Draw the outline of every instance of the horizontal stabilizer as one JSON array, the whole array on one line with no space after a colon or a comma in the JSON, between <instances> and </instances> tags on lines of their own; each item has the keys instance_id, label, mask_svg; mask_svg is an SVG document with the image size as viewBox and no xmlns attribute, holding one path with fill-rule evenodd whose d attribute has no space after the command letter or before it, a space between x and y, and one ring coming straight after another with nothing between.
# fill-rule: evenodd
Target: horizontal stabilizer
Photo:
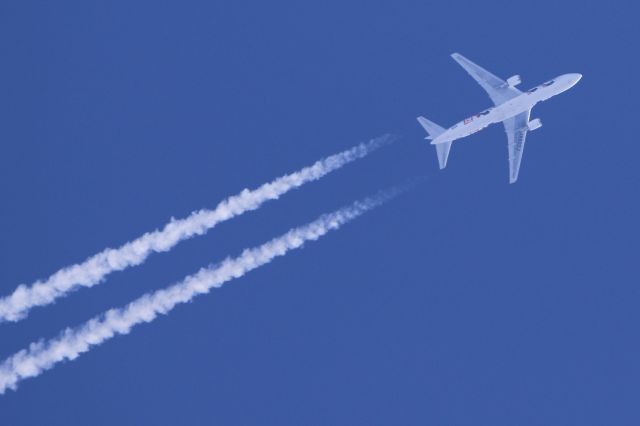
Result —
<instances>
[{"instance_id":1,"label":"horizontal stabilizer","mask_svg":"<svg viewBox=\"0 0 640 426\"><path fill-rule=\"evenodd\" d=\"M441 143L434 145L437 152L438 160L440 169L444 169L446 167L447 161L452 143L452 141Z\"/></svg>"},{"instance_id":2,"label":"horizontal stabilizer","mask_svg":"<svg viewBox=\"0 0 640 426\"><path fill-rule=\"evenodd\" d=\"M433 139L445 131L445 129L429 120L422 116L416 118L418 121L428 134L427 139Z\"/></svg>"},{"instance_id":3,"label":"horizontal stabilizer","mask_svg":"<svg viewBox=\"0 0 640 426\"><path fill-rule=\"evenodd\" d=\"M432 140L436 138L446 130L442 127L429 120L422 116L416 117L421 126L425 129L429 136L425 139L430 139ZM440 169L444 169L446 166L452 142L453 141L449 141L436 144L435 145L436 150Z\"/></svg>"}]
</instances>

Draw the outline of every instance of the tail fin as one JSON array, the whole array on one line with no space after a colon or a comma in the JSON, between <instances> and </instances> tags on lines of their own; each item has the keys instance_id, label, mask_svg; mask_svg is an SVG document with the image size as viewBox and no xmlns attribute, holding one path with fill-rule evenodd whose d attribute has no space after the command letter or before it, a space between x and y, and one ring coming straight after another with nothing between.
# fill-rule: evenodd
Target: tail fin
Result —
<instances>
[{"instance_id":1,"label":"tail fin","mask_svg":"<svg viewBox=\"0 0 640 426\"><path fill-rule=\"evenodd\" d=\"M422 116L416 118L421 125L425 129L429 136L425 139L434 139L438 136L445 131L445 129ZM435 145L440 169L445 169L452 142L451 141L436 144Z\"/></svg>"}]
</instances>

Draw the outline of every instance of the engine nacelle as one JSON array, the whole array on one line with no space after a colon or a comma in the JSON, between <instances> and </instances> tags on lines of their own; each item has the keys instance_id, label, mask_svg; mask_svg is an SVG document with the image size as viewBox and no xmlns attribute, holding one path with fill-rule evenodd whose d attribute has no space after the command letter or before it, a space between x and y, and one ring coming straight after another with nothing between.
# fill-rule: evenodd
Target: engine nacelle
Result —
<instances>
[{"instance_id":1,"label":"engine nacelle","mask_svg":"<svg viewBox=\"0 0 640 426\"><path fill-rule=\"evenodd\" d=\"M535 130L541 127L542 127L542 123L539 117L528 122L528 130L531 131Z\"/></svg>"},{"instance_id":2,"label":"engine nacelle","mask_svg":"<svg viewBox=\"0 0 640 426\"><path fill-rule=\"evenodd\" d=\"M507 79L507 85L511 87L514 87L521 83L521 79L519 75L515 75L510 77Z\"/></svg>"}]
</instances>

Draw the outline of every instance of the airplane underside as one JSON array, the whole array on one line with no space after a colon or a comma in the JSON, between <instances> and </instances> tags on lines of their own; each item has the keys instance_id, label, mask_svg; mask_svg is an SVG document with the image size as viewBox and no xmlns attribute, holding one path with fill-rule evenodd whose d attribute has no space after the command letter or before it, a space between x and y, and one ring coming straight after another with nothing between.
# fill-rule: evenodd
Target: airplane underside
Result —
<instances>
[{"instance_id":1,"label":"airplane underside","mask_svg":"<svg viewBox=\"0 0 640 426\"><path fill-rule=\"evenodd\" d=\"M429 135L424 139L429 139L435 147L440 169L445 169L453 141L460 139L475 133L495 123L503 123L507 137L509 172L509 183L515 183L518 178L527 132L542 127L540 119L530 119L531 110L535 104L567 90L578 82L582 78L581 74L565 74L524 92L514 88L521 82L520 75L515 75L507 79L503 80L459 54L455 53L451 55L476 81L488 94L494 104L493 107L467 118L447 129L442 127L422 116L418 117L418 121Z\"/></svg>"}]
</instances>

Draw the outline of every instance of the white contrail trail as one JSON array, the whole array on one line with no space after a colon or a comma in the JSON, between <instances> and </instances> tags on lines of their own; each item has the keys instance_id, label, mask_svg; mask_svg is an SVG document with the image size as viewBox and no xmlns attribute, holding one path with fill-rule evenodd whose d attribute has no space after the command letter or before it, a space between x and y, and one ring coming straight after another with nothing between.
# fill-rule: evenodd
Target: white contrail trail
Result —
<instances>
[{"instance_id":1,"label":"white contrail trail","mask_svg":"<svg viewBox=\"0 0 640 426\"><path fill-rule=\"evenodd\" d=\"M224 200L213 210L202 210L196 211L186 218L178 220L173 219L161 229L146 234L115 249L106 249L80 263L61 269L43 281L38 281L28 286L23 284L17 287L11 295L0 299L0 323L6 321L17 321L26 317L30 309L52 303L57 299L80 287L91 287L99 283L109 274L141 263L154 252L168 251L181 241L205 233L219 223L261 206L264 202L278 198L287 192L308 182L317 180L331 172L367 155L382 146L394 140L392 135L384 135L350 149L328 157L298 171L278 178L253 190L245 189L241 192Z\"/></svg>"},{"instance_id":2,"label":"white contrail trail","mask_svg":"<svg viewBox=\"0 0 640 426\"><path fill-rule=\"evenodd\" d=\"M244 251L237 258L229 258L216 265L205 268L174 285L142 296L121 309L112 309L74 329L68 328L58 337L47 342L40 341L6 359L0 366L0 395L8 389L16 389L18 383L24 379L37 376L64 360L73 360L83 353L117 335L129 333L133 326L145 322L151 322L160 314L166 314L178 304L188 302L198 295L207 293L213 288L221 287L225 282L242 276L248 272L270 262L277 257L285 255L288 251L302 247L305 242L318 239L330 231L338 228L369 210L380 205L403 190L397 188L357 202L329 214L322 215L316 220L304 226L292 229L283 235L264 244Z\"/></svg>"}]
</instances>

